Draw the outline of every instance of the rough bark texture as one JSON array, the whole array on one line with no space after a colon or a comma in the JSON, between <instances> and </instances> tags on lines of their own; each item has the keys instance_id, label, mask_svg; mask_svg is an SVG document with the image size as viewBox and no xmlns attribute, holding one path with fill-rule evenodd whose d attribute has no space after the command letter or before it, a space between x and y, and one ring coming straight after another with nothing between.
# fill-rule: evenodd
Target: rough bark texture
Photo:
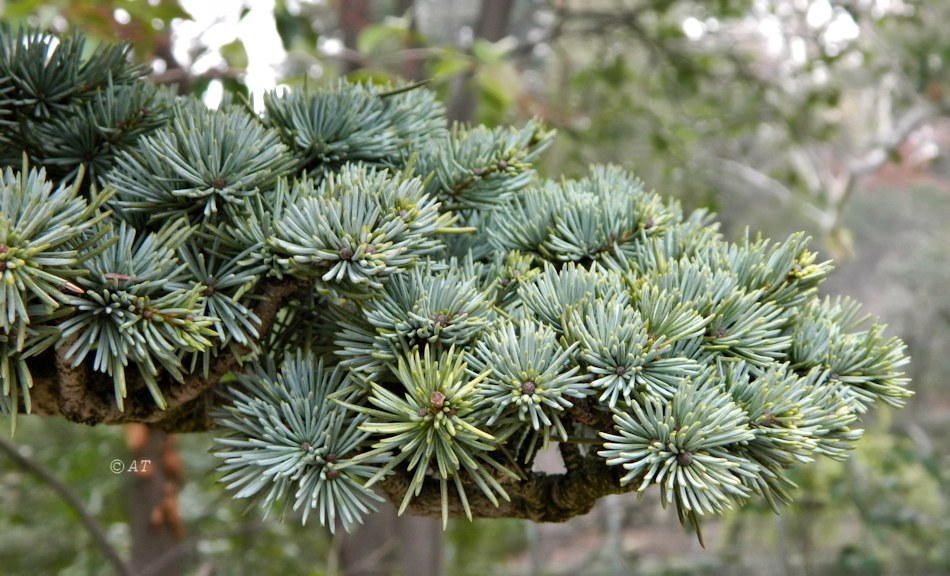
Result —
<instances>
[{"instance_id":1,"label":"rough bark texture","mask_svg":"<svg viewBox=\"0 0 950 576\"><path fill-rule=\"evenodd\" d=\"M134 368L127 372L127 395L123 411L116 407L112 377L92 370L88 362L72 368L63 355L70 341L65 341L53 352L48 352L32 360L29 365L35 382L30 394L34 413L47 416L60 415L70 421L90 425L100 424L145 423L155 428L176 432L187 432L211 429L210 411L213 403L215 387L226 374L238 367L238 357L250 351L239 346L236 354L222 353L213 361L207 377L197 374L187 376L183 384L165 377L161 382L167 407L164 411L157 408L153 399ZM297 292L310 285L305 281L287 279L267 281L260 293L262 298L254 310L261 321L260 333L262 338L268 333L276 318L278 312Z\"/></svg>"},{"instance_id":2,"label":"rough bark texture","mask_svg":"<svg viewBox=\"0 0 950 576\"><path fill-rule=\"evenodd\" d=\"M586 514L600 498L607 495L624 493L636 490L640 482L632 482L622 486L619 481L625 471L619 467L610 467L593 451L581 458L579 466L564 473L554 474L534 471L526 480L505 485L511 501L501 501L497 507L476 489L466 491L473 517L490 518L519 518L539 522L564 522L575 516ZM419 495L409 504L408 511L412 514L422 516L441 516L441 493L438 481L427 479ZM393 502L400 502L410 484L410 476L406 473L396 473L380 483L380 490ZM460 500L454 494L454 488L450 487L448 502L449 517L466 517Z\"/></svg>"}]
</instances>

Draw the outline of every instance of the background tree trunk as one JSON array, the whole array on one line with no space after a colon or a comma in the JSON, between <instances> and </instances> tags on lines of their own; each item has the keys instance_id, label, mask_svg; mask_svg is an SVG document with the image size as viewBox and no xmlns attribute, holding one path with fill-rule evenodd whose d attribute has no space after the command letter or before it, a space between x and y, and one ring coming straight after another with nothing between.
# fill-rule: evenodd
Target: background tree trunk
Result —
<instances>
[{"instance_id":1,"label":"background tree trunk","mask_svg":"<svg viewBox=\"0 0 950 576\"><path fill-rule=\"evenodd\" d=\"M352 51L356 49L358 37L363 28L373 21L373 12L369 0L339 0L339 20L342 33L344 46ZM360 67L360 63L351 58L344 58L341 65L343 74L351 73Z\"/></svg>"},{"instance_id":2,"label":"background tree trunk","mask_svg":"<svg viewBox=\"0 0 950 576\"><path fill-rule=\"evenodd\" d=\"M418 24L418 17L415 7L415 0L397 0L396 5L396 17L409 16L409 21L408 36L405 48L408 50L421 47L416 37L419 29ZM405 60L402 74L406 80L415 81L422 81L425 77L425 72L422 58L414 55L409 55Z\"/></svg>"},{"instance_id":3,"label":"background tree trunk","mask_svg":"<svg viewBox=\"0 0 950 576\"><path fill-rule=\"evenodd\" d=\"M401 560L402 574L416 576L440 576L444 573L442 569L443 559L443 533L440 519L411 516L398 517L397 527L401 540L399 548L402 554Z\"/></svg>"},{"instance_id":4,"label":"background tree trunk","mask_svg":"<svg viewBox=\"0 0 950 576\"><path fill-rule=\"evenodd\" d=\"M338 532L336 537L339 548L342 572L346 576L390 576L394 574L409 576L442 576L443 534L440 520L428 517L406 516L397 516L395 508L387 502L372 516L365 518L364 523L351 533Z\"/></svg>"},{"instance_id":5,"label":"background tree trunk","mask_svg":"<svg viewBox=\"0 0 950 576\"><path fill-rule=\"evenodd\" d=\"M183 573L182 547L176 545L184 538L184 528L179 514L177 496L184 479L181 462L174 445L174 437L162 431L150 429L143 424L133 424L126 427L126 436L132 459L125 464L129 479L129 520L132 536L132 558L130 563L133 573L144 576L177 576Z\"/></svg>"},{"instance_id":6,"label":"background tree trunk","mask_svg":"<svg viewBox=\"0 0 950 576\"><path fill-rule=\"evenodd\" d=\"M396 510L388 503L381 506L378 512L365 518L363 524L357 527L350 533L338 531L336 537L339 548L343 574L347 576L390 576L396 561Z\"/></svg>"},{"instance_id":7,"label":"background tree trunk","mask_svg":"<svg viewBox=\"0 0 950 576\"><path fill-rule=\"evenodd\" d=\"M482 39L491 42L495 42L507 36L514 0L483 0L474 31L474 39ZM452 89L452 96L447 109L447 116L450 121L469 122L474 121L478 99L477 88L473 83L474 71L470 71L455 80Z\"/></svg>"}]
</instances>

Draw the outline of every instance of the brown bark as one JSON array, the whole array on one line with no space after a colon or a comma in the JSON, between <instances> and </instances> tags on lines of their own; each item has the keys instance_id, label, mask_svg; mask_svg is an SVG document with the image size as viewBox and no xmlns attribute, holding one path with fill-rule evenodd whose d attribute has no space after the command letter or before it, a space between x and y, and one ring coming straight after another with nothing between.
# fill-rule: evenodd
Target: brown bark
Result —
<instances>
[{"instance_id":1,"label":"brown bark","mask_svg":"<svg viewBox=\"0 0 950 576\"><path fill-rule=\"evenodd\" d=\"M525 480L504 486L511 500L501 500L497 507L476 488L466 491L473 517L488 518L519 518L537 522L564 522L575 516L586 514L600 498L607 495L631 492L639 488L639 482L631 482L623 486L619 482L625 471L620 467L609 465L593 451L585 455L575 469L557 474L534 472ZM440 486L437 480L427 478L419 495L409 504L408 511L412 514L422 516L441 516L441 497ZM391 502L399 502L409 488L411 477L406 473L398 473L390 476L380 483L379 488ZM465 517L464 509L460 500L449 491L448 510L450 517Z\"/></svg>"},{"instance_id":2,"label":"brown bark","mask_svg":"<svg viewBox=\"0 0 950 576\"><path fill-rule=\"evenodd\" d=\"M207 377L197 374L187 376L182 384L167 377L160 381L167 407L164 411L157 408L153 399L135 369L127 370L127 393L124 410L120 411L115 404L113 379L106 374L92 370L88 362L72 368L63 356L69 342L60 343L55 353L49 352L29 361L34 380L31 398L34 413L47 416L60 415L73 422L91 425L99 424L146 423L156 428L176 432L185 432L207 430L212 426L210 415L215 387L225 375L238 367L238 357L251 351L240 345L234 354L224 350L213 362ZM308 281L292 279L266 281L260 293L262 298L254 310L261 322L259 332L264 338L274 323L278 312L295 294L311 285Z\"/></svg>"},{"instance_id":3,"label":"brown bark","mask_svg":"<svg viewBox=\"0 0 950 576\"><path fill-rule=\"evenodd\" d=\"M134 424L126 429L131 458L129 468L135 471L129 475L129 516L132 538L132 556L131 567L136 574L146 574L150 576L177 576L183 573L182 548L177 545L184 537L184 527L179 513L177 495L184 481L183 468L174 446L174 437L158 430L151 430L140 424Z\"/></svg>"}]
</instances>

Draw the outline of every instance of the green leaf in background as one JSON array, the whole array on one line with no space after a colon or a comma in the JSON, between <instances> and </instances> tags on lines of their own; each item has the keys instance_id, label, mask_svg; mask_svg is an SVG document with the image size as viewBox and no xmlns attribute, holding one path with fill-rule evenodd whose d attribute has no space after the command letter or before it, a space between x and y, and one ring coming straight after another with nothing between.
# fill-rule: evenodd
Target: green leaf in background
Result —
<instances>
[{"instance_id":1,"label":"green leaf in background","mask_svg":"<svg viewBox=\"0 0 950 576\"><path fill-rule=\"evenodd\" d=\"M221 55L225 60L228 68L234 70L242 70L247 68L248 62L248 57L244 43L239 40L234 40L233 42L226 44L220 48Z\"/></svg>"}]
</instances>

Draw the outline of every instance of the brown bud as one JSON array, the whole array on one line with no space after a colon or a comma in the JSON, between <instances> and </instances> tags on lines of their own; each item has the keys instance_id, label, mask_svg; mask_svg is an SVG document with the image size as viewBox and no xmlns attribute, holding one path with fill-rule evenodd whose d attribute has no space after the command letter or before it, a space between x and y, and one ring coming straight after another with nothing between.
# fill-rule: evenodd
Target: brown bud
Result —
<instances>
[{"instance_id":1,"label":"brown bud","mask_svg":"<svg viewBox=\"0 0 950 576\"><path fill-rule=\"evenodd\" d=\"M681 451L677 456L677 462L682 466L687 466L692 463L693 458L692 454L686 451Z\"/></svg>"},{"instance_id":2,"label":"brown bud","mask_svg":"<svg viewBox=\"0 0 950 576\"><path fill-rule=\"evenodd\" d=\"M435 391L431 393L429 401L431 405L434 410L439 410L442 408L445 401L445 396L439 391Z\"/></svg>"},{"instance_id":3,"label":"brown bud","mask_svg":"<svg viewBox=\"0 0 950 576\"><path fill-rule=\"evenodd\" d=\"M531 381L527 381L522 383L521 388L523 394L530 396L534 394L536 390L536 384Z\"/></svg>"},{"instance_id":4,"label":"brown bud","mask_svg":"<svg viewBox=\"0 0 950 576\"><path fill-rule=\"evenodd\" d=\"M341 260L350 260L353 255L353 251L349 247L345 246L339 250L338 255Z\"/></svg>"}]
</instances>

